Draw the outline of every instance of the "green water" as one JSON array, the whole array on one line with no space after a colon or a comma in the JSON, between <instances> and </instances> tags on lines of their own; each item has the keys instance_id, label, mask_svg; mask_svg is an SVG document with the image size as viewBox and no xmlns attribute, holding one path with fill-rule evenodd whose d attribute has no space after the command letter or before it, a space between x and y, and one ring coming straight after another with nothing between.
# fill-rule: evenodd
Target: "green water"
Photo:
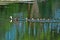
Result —
<instances>
[{"instance_id":1,"label":"green water","mask_svg":"<svg viewBox=\"0 0 60 40\"><path fill-rule=\"evenodd\" d=\"M19 23L15 22L10 23L9 21L10 21L9 17L11 16L16 17L21 17L18 19L26 18L26 17L30 18L31 14L30 16L31 12L30 14L32 8L32 4L30 4L30 9L28 13L28 4L20 3L12 3L14 4L10 4L5 6L1 6L0 9L0 40L59 40L60 38L60 33L58 27L59 29L60 25L59 23L54 24L56 23L46 23L32 22L27 22L23 21L25 22L21 21ZM45 2L38 3L39 9L39 18L44 18L49 19L47 18L52 18L53 14L52 16L52 5L50 0L45 4ZM36 16L36 15L33 14L33 16ZM57 32L58 29L58 34ZM47 7L48 7L48 8L47 9ZM28 15L29 15L29 16L28 17ZM35 18L36 17L34 17L34 18Z\"/></svg>"}]
</instances>

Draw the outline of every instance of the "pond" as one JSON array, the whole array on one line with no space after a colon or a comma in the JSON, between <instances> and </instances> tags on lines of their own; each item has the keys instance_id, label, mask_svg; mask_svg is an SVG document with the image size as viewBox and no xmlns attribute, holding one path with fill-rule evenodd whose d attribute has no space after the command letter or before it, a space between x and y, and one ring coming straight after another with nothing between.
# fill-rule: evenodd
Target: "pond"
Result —
<instances>
[{"instance_id":1,"label":"pond","mask_svg":"<svg viewBox=\"0 0 60 40\"><path fill-rule=\"evenodd\" d=\"M60 23L57 23L57 22L56 23L49 23L49 22L47 23L46 22L40 23L40 22L26 22L26 21L17 21L18 19L23 19L24 18L25 19L26 17L28 17L28 11L27 11L28 10L28 4L23 4L22 2L20 5L19 4L11 4L7 6L4 6L8 8L4 8L4 7L0 10L0 16L1 18L0 18L0 25L1 25L1 28L0 28L0 34L1 36L0 36L0 40L51 40L52 39L52 40L59 40L60 39ZM57 11L55 16L56 18L60 17L59 15L59 11L60 11L59 9ZM9 22L11 19L8 18L11 16L13 17L13 21L12 22ZM15 20L15 17L17 20ZM41 14L44 15L44 14ZM22 5L22 6L21 6ZM22 8L21 7L22 7ZM19 8L20 8L20 9ZM2 9L3 9L3 10ZM19 9L19 10L18 10ZM31 10L31 9L30 9ZM1 11L2 10L2 11ZM45 17L45 16L44 16Z\"/></svg>"}]
</instances>

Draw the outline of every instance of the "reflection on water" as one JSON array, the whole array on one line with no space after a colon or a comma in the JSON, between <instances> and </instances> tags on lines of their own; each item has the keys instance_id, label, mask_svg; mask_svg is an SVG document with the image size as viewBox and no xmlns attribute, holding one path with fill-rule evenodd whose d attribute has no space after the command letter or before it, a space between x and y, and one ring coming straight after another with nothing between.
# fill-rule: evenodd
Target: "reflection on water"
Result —
<instances>
[{"instance_id":1,"label":"reflection on water","mask_svg":"<svg viewBox=\"0 0 60 40\"><path fill-rule=\"evenodd\" d=\"M15 40L16 34L16 25L14 23L13 25L7 33L6 31L5 37L6 35L6 40Z\"/></svg>"},{"instance_id":2,"label":"reflection on water","mask_svg":"<svg viewBox=\"0 0 60 40\"><path fill-rule=\"evenodd\" d=\"M57 10L55 12L55 18L56 18L60 19L60 9L58 7Z\"/></svg>"},{"instance_id":3,"label":"reflection on water","mask_svg":"<svg viewBox=\"0 0 60 40\"><path fill-rule=\"evenodd\" d=\"M31 25L29 25L29 29L28 27L27 29L26 23L28 23L28 22L19 21L18 24L14 23L13 22L13 26L9 28L9 31L5 33L5 36L6 40L21 40L25 40L23 36L28 34L28 38L27 36L28 39L30 35L30 39L31 37L31 31L34 31L33 33L34 35L33 34L34 37L41 31L36 31L39 30L35 27L37 27L35 22L31 28ZM46 36L49 34L46 34L52 31L52 34L51 35L54 34L53 31L57 33L55 34L59 34L60 28L60 23L43 23L43 27L42 25L44 34L42 34ZM23 13L19 13L21 14L17 14L19 15L19 19L22 19L23 17ZM27 34L25 34L26 32L27 31ZM33 26L33 30L32 29ZM26 30L28 29L28 31ZM49 35L50 37L50 33ZM17 38L18 35L18 39ZM16 15L15 14L15 16L16 16ZM28 25L29 24L27 24L27 25ZM39 25L39 27L40 27L40 26ZM18 31L18 32L17 33L17 31ZM36 32L37 32L37 33L36 34ZM44 37L43 38L44 40ZM22 38L23 38L24 39L22 39ZM35 39L36 38L34 38L34 39ZM37 39L38 39L38 38L37 37ZM32 40L33 39L31 39L31 40Z\"/></svg>"},{"instance_id":4,"label":"reflection on water","mask_svg":"<svg viewBox=\"0 0 60 40\"><path fill-rule=\"evenodd\" d=\"M7 31L5 35L6 36L6 40L16 40L17 36L19 37L19 40L23 40L21 38L25 38L22 36L27 35L25 34L26 32L27 31L27 33L29 33L29 35L31 35L30 33L32 30L31 30L31 27L29 26L29 29L28 29L29 31L26 30L27 29L25 25L26 22L25 23L21 22L19 23L19 26L16 25L16 24L13 24L13 25L8 32ZM59 30L60 30L60 24L57 24L57 23L49 23L49 24L48 23L44 23L44 26L43 26L44 27L43 29L45 34L44 35L48 33L48 30L50 30L50 33L51 31L56 31L58 35L59 34ZM35 26L36 24L34 24L34 26L33 25L34 29L33 30L35 31L33 33L35 37L37 34L36 34L36 30L38 34L38 32L36 28L36 26ZM17 28L19 29L17 30ZM19 31L17 32L17 31ZM18 33L18 35L17 34ZM30 37L32 37L30 36ZM40 31L39 31L40 32ZM50 34L49 34L50 35ZM19 36L18 35L19 35Z\"/></svg>"},{"instance_id":5,"label":"reflection on water","mask_svg":"<svg viewBox=\"0 0 60 40\"><path fill-rule=\"evenodd\" d=\"M7 15L4 15L5 12L2 12L0 11L2 14L3 15L2 18L0 19L2 21L0 22L1 28L0 28L0 35L2 34L4 34L5 36L2 36L2 37L0 36L1 38L0 40L3 40L4 37L4 40L60 40L60 23L57 23L57 22L56 23L45 23L45 22L44 23L39 23L39 22L30 22L29 23L24 21L24 22L23 21L14 21L13 23L9 23L9 21L6 21L6 20L9 20L9 18L8 17L11 15L15 18L15 17L19 19L25 18L25 17L28 17L26 16L27 15L27 12L25 12L25 10L23 10L24 12L21 12L19 14L18 9L17 10L18 6L16 8L14 8L15 5L14 6L12 5L13 7L9 7L9 8L5 9ZM59 18L60 16L59 14L60 14L60 9L57 9L57 11L55 11L56 13L55 13L55 16L54 16L55 18ZM13 10L12 11L9 11L7 12L7 10L16 9L16 13L15 13L15 10L14 10L14 13ZM8 13L11 12L11 14L7 14ZM44 14L42 14L42 17ZM7 17L8 19L6 19ZM28 7L26 6L26 7ZM32 23L30 24L30 23ZM8 5L9 6L9 5ZM18 13L17 13L18 12ZM12 13L13 13L13 14ZM26 13L26 14L25 13ZM25 15L25 16L24 16ZM5 21L6 21L6 22ZM11 25L12 24L12 25ZM6 29L5 28L6 28Z\"/></svg>"}]
</instances>

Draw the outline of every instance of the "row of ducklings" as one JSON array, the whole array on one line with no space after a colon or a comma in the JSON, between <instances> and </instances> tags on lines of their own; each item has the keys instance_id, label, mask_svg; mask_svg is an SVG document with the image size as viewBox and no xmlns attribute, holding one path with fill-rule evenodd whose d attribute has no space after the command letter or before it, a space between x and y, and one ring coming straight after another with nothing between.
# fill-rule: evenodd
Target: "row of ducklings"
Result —
<instances>
[{"instance_id":1,"label":"row of ducklings","mask_svg":"<svg viewBox=\"0 0 60 40\"><path fill-rule=\"evenodd\" d=\"M44 19L40 18L32 18L28 19L30 18L25 18L26 21L30 20L34 21L35 20L39 20L37 21L42 20L52 20L50 19L42 18ZM12 22L13 18L14 17L10 16L10 22ZM15 21L19 21L19 18L14 18ZM21 20L22 20L22 19L21 18ZM53 20L54 20L54 19L53 18Z\"/></svg>"},{"instance_id":2,"label":"row of ducklings","mask_svg":"<svg viewBox=\"0 0 60 40\"><path fill-rule=\"evenodd\" d=\"M36 18L31 18L31 20L47 20L44 18L42 19L38 18L34 19ZM28 18L25 19L28 20ZM46 19L49 20L51 19Z\"/></svg>"}]
</instances>

